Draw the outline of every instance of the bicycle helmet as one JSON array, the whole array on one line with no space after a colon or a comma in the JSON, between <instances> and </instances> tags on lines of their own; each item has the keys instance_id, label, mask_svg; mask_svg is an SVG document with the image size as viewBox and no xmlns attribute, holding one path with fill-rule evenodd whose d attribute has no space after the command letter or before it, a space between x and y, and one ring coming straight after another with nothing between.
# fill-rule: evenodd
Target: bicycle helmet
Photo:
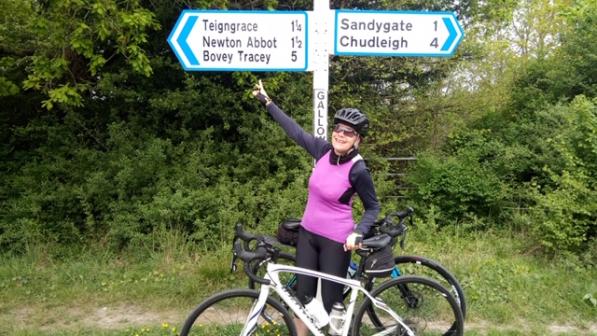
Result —
<instances>
[{"instance_id":1,"label":"bicycle helmet","mask_svg":"<svg viewBox=\"0 0 597 336\"><path fill-rule=\"evenodd\" d=\"M334 120L334 125L340 122L345 123L353 127L361 136L365 136L368 130L369 126L369 121L366 115L358 109L354 108L342 108L335 113Z\"/></svg>"}]
</instances>

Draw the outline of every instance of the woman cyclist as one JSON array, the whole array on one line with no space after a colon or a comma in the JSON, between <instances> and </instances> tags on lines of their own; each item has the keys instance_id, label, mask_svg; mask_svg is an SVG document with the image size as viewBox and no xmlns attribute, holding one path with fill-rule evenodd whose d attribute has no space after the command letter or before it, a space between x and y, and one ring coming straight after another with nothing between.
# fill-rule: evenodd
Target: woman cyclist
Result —
<instances>
[{"instance_id":1,"label":"woman cyclist","mask_svg":"<svg viewBox=\"0 0 597 336\"><path fill-rule=\"evenodd\" d=\"M334 126L330 144L325 139L317 138L303 130L297 123L283 112L269 97L260 80L252 94L265 105L268 112L281 126L288 136L315 158L316 164L309 179L307 204L301 222L296 250L296 266L323 272L341 277L345 276L350 260L350 251L358 248L363 236L367 233L377 217L380 209L372 179L364 161L357 150L369 127L369 121L364 113L354 108L344 108L337 111L334 117ZM329 313L335 302L342 302L342 285L322 280L321 294L325 309ZM316 296L317 278L298 275L297 297L305 303L308 299ZM356 228L352 214L352 197L356 192L364 206L365 211ZM308 331L305 325L296 319L298 336L307 335Z\"/></svg>"}]
</instances>

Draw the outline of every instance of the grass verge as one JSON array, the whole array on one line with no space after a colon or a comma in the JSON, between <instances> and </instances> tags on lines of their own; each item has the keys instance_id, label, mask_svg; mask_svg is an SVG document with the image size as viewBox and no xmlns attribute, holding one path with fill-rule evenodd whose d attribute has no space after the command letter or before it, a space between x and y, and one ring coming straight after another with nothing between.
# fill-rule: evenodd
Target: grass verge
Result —
<instances>
[{"instance_id":1,"label":"grass verge","mask_svg":"<svg viewBox=\"0 0 597 336\"><path fill-rule=\"evenodd\" d=\"M223 246L219 251L205 252L195 250L180 239L169 238L175 241L158 250L142 249L117 255L98 249L65 253L59 253L47 247L40 247L23 256L3 256L0 265L0 335L156 335L165 336L176 335L187 313L204 298L223 289L246 286L247 280L243 272L230 273L230 257L229 246ZM430 236L421 228L413 230L402 253L424 255L440 262L453 272L463 285L469 308L466 335L597 335L597 308L592 298L597 298L597 272L594 264L588 264L571 257L545 258L531 254L524 238L508 232L466 234L453 230Z\"/></svg>"}]
</instances>

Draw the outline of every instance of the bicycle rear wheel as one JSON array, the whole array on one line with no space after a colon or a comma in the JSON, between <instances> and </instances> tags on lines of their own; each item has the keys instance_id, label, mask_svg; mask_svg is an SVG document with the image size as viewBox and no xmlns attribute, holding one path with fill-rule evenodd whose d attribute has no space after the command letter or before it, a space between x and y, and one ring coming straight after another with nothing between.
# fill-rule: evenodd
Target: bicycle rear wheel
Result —
<instances>
[{"instance_id":1,"label":"bicycle rear wheel","mask_svg":"<svg viewBox=\"0 0 597 336\"><path fill-rule=\"evenodd\" d=\"M464 327L463 316L458 304L448 290L432 279L416 276L402 276L383 283L371 292L372 296L388 305L416 335L425 335L462 336ZM408 335L407 331L385 311L373 305L371 299L366 298L356 313L352 326L353 336L367 336L382 333L386 335Z\"/></svg>"},{"instance_id":2,"label":"bicycle rear wheel","mask_svg":"<svg viewBox=\"0 0 597 336\"><path fill-rule=\"evenodd\" d=\"M395 278L401 275L415 275L428 277L438 281L443 286L450 290L451 293L459 305L464 318L466 318L467 309L465 295L463 290L458 280L446 268L436 261L422 256L405 255L395 256L394 260L396 268L392 273L391 277Z\"/></svg>"},{"instance_id":3,"label":"bicycle rear wheel","mask_svg":"<svg viewBox=\"0 0 597 336\"><path fill-rule=\"evenodd\" d=\"M235 289L215 294L201 303L188 317L183 326L180 336L203 336L212 335L225 336L240 335L245 323L252 308L259 296L259 292L247 289ZM268 298L255 327L249 335L271 335L294 336L296 332L293 319L287 310L276 300Z\"/></svg>"}]
</instances>

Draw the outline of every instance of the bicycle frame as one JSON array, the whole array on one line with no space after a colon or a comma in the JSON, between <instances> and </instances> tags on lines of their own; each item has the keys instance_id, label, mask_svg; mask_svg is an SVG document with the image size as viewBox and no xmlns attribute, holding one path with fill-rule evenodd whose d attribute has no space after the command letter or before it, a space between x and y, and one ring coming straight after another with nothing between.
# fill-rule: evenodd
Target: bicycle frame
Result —
<instances>
[{"instance_id":1,"label":"bicycle frame","mask_svg":"<svg viewBox=\"0 0 597 336\"><path fill-rule=\"evenodd\" d=\"M341 336L348 336L358 293L361 292L369 298L375 306L387 312L409 335L414 336L414 332L403 322L401 317L397 314L383 302L373 297L368 291L364 289L359 281L335 276L320 272L298 267L272 263L267 263L267 273L264 278L271 281L269 285L262 284L259 297L248 316L241 334L243 336L248 336L254 328L261 313L270 294L270 289L273 289L295 314L301 319L314 336L326 336L312 321L302 305L298 301L285 287L281 282L278 273L286 272L310 276L348 286L352 289L348 305L346 311L346 318L342 330ZM393 333L397 327L395 326L376 334L377 335L387 335Z\"/></svg>"}]
</instances>

